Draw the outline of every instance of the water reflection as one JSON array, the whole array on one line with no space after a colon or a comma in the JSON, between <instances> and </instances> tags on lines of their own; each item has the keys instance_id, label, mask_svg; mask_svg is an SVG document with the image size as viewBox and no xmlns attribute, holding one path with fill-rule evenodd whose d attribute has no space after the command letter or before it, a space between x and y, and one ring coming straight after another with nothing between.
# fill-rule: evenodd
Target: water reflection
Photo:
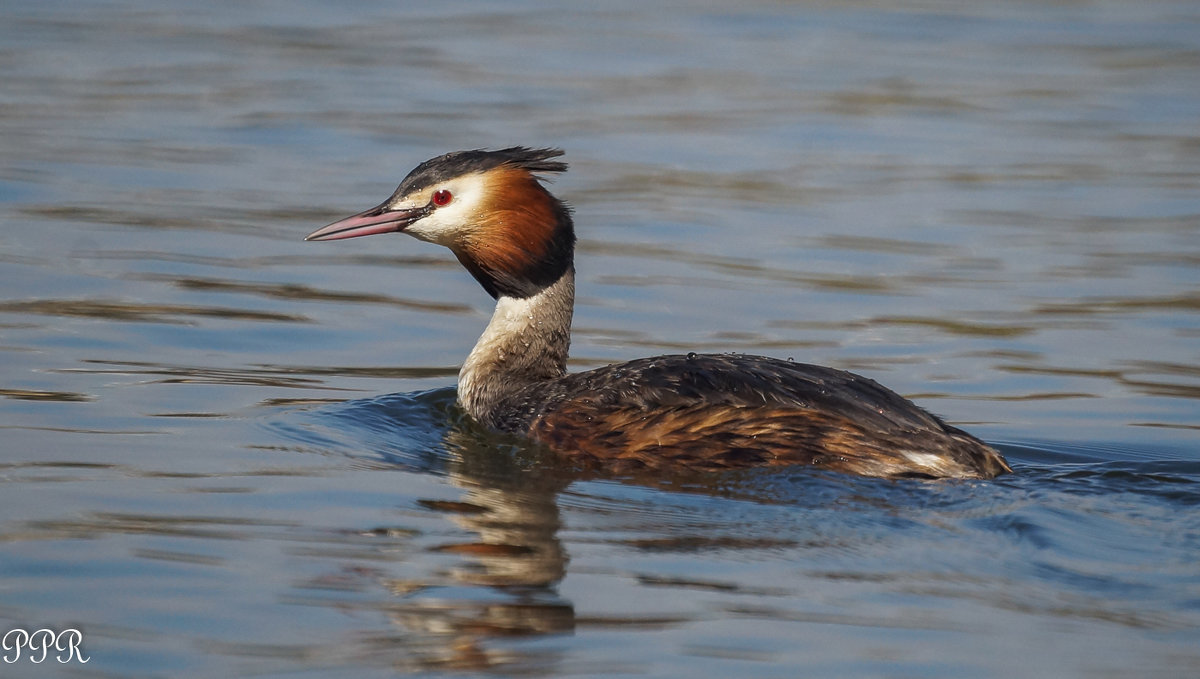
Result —
<instances>
[{"instance_id":1,"label":"water reflection","mask_svg":"<svg viewBox=\"0 0 1200 679\"><path fill-rule=\"evenodd\" d=\"M410 629L438 630L445 639L445 651L436 664L453 669L471 669L514 664L513 649L500 653L487 649L487 639L573 633L576 624L574 606L557 594L556 587L565 575L568 558L558 533L561 526L558 496L572 478L539 463L538 454L515 441L500 441L461 418L446 433L444 444L453 458L447 469L447 480L465 492L458 501L419 500L423 507L441 514L473 536L471 540L443 542L429 547L432 553L460 556L461 562L445 570L449 581L474 588L484 587L483 596L438 597L436 592L425 593L407 605L388 608L393 621Z\"/></svg>"},{"instance_id":2,"label":"water reflection","mask_svg":"<svg viewBox=\"0 0 1200 679\"><path fill-rule=\"evenodd\" d=\"M302 590L323 592L320 596L293 596L295 604L382 613L394 629L391 633L372 632L369 639L353 639L355 663L369 659L404 670L477 670L500 667L512 671L554 663L553 653L490 642L573 633L576 626L574 606L556 592L569 562L559 534L562 525L557 498L573 477L542 463L541 452L479 430L456 408L453 389L424 393L391 395L368 400L344 402L313 411L301 421L281 421L278 430L308 449L343 452L361 465L383 469L393 465L434 473L448 487L458 490L457 496L411 497L396 523L364 530L346 529L350 552L335 544L327 555L336 558L339 566L301 584Z\"/></svg>"}]
</instances>

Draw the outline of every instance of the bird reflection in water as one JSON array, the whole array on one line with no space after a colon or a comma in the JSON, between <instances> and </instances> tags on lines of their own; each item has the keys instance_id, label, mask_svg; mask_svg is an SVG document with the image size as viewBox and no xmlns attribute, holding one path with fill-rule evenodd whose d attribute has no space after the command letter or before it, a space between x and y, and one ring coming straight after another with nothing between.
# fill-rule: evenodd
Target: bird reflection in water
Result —
<instances>
[{"instance_id":1,"label":"bird reflection in water","mask_svg":"<svg viewBox=\"0 0 1200 679\"><path fill-rule=\"evenodd\" d=\"M553 651L520 651L507 644L498 649L488 641L573 633L575 626L574 606L560 597L555 589L565 575L568 558L557 533L561 525L557 496L572 480L560 472L525 465L515 456L498 453L497 438L465 423L446 432L444 449L453 455L446 478L465 492L458 500L425 499L417 502L423 509L441 514L477 538L429 545L428 553L456 557L455 562L422 581L386 580L383 585L402 601L385 606L391 621L407 634L401 644L415 655L400 662L407 665L414 660L419 667L459 670L479 670L501 666L510 670L525 666L541 666L555 663ZM417 649L411 646L412 634L424 639ZM529 448L514 443L512 452Z\"/></svg>"}]
</instances>

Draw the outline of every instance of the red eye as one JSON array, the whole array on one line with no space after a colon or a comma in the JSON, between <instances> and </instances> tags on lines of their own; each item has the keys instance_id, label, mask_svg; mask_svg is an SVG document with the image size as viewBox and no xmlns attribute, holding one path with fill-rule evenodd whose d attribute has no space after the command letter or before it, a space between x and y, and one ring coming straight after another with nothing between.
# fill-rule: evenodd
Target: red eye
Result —
<instances>
[{"instance_id":1,"label":"red eye","mask_svg":"<svg viewBox=\"0 0 1200 679\"><path fill-rule=\"evenodd\" d=\"M451 191L444 189L442 189L435 192L432 196L432 204L439 207L449 204L452 200L453 197Z\"/></svg>"}]
</instances>

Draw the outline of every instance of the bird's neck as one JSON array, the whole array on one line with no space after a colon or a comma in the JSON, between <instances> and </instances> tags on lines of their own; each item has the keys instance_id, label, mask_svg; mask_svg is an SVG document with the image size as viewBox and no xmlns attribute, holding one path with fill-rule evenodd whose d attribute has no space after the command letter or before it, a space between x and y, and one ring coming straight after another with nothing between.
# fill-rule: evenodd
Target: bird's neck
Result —
<instances>
[{"instance_id":1,"label":"bird's neck","mask_svg":"<svg viewBox=\"0 0 1200 679\"><path fill-rule=\"evenodd\" d=\"M499 414L508 398L518 391L535 383L549 380L565 375L574 300L574 269L569 266L559 279L531 296L520 298L502 295L498 298L493 317L460 370L458 384L458 399L468 413L478 420L491 426L497 426Z\"/></svg>"}]
</instances>

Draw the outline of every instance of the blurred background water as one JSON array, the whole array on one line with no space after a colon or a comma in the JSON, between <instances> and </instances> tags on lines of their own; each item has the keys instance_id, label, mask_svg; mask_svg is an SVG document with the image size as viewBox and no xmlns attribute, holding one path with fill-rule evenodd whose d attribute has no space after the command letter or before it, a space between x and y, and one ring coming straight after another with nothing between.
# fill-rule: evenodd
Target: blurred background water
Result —
<instances>
[{"instance_id":1,"label":"blurred background water","mask_svg":"<svg viewBox=\"0 0 1200 679\"><path fill-rule=\"evenodd\" d=\"M97 2L6 1L0 15L0 629L79 628L90 663L4 663L3 677L423 676L1189 676L1200 670L1200 7L1191 2L923 2L561 3ZM877 379L1002 448L1017 473L990 483L894 483L793 470L663 479L658 484L568 477L535 451L480 433L454 406L453 377L490 313L490 300L445 251L401 237L317 244L300 241L313 228L380 202L415 163L450 150L518 144L565 147L572 168L553 188L577 210L579 288L573 368L677 350L754 352L853 369Z\"/></svg>"}]
</instances>

